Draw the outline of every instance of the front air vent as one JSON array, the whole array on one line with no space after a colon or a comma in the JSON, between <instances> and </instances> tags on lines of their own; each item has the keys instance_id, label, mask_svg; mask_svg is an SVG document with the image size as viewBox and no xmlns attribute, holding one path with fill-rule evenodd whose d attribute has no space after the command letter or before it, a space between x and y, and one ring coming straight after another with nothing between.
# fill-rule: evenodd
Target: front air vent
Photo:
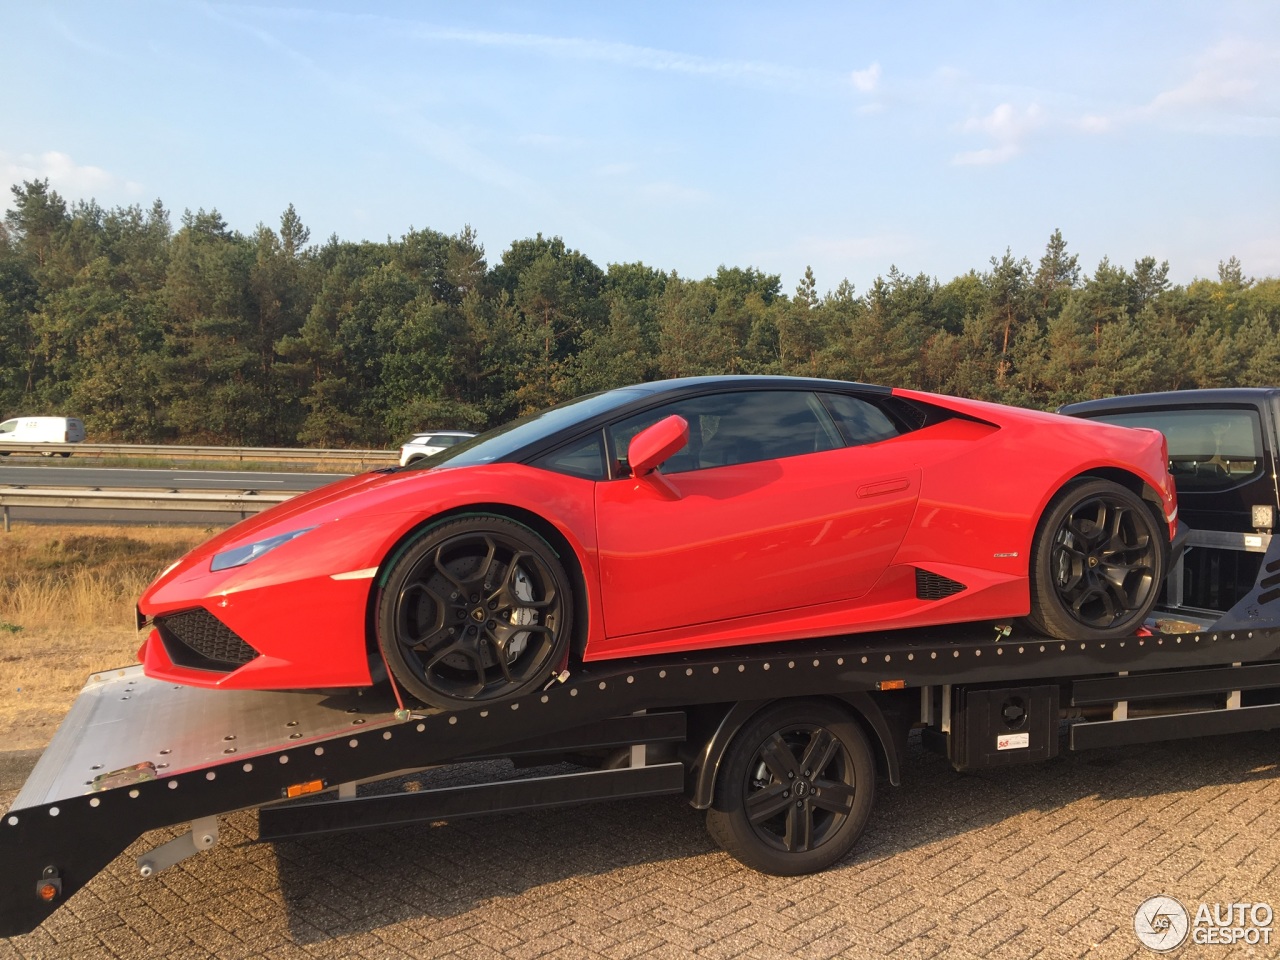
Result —
<instances>
[{"instance_id":1,"label":"front air vent","mask_svg":"<svg viewBox=\"0 0 1280 960\"><path fill-rule=\"evenodd\" d=\"M228 627L206 610L198 609L155 618L155 625L171 659L176 665L199 669L229 672L255 659L260 654Z\"/></svg>"},{"instance_id":2,"label":"front air vent","mask_svg":"<svg viewBox=\"0 0 1280 960\"><path fill-rule=\"evenodd\" d=\"M966 590L966 585L941 575L918 568L916 568L917 599L934 601L943 599Z\"/></svg>"}]
</instances>

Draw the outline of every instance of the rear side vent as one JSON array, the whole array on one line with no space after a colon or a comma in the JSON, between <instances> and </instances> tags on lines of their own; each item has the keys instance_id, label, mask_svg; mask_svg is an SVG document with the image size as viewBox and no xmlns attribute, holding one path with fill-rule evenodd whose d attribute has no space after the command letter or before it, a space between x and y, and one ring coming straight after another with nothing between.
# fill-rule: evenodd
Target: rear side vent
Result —
<instances>
[{"instance_id":1,"label":"rear side vent","mask_svg":"<svg viewBox=\"0 0 1280 960\"><path fill-rule=\"evenodd\" d=\"M917 598L923 600L940 600L966 590L966 585L941 575L917 568L916 573Z\"/></svg>"}]
</instances>

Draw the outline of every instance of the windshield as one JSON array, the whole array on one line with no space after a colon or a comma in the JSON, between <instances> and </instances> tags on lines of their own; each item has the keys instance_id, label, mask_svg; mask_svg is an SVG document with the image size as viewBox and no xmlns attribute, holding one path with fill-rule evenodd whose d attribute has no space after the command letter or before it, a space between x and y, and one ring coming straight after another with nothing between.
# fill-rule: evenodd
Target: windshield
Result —
<instances>
[{"instance_id":1,"label":"windshield","mask_svg":"<svg viewBox=\"0 0 1280 960\"><path fill-rule=\"evenodd\" d=\"M415 462L403 469L428 469L444 465L463 466L491 463L505 458L525 447L581 422L620 406L642 395L643 391L625 388L601 393L590 394L514 420Z\"/></svg>"}]
</instances>

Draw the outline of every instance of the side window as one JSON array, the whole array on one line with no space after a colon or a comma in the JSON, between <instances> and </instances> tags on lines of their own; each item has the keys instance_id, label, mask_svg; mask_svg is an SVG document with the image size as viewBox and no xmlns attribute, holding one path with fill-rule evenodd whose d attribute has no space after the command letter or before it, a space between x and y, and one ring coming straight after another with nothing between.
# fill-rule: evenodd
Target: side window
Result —
<instances>
[{"instance_id":1,"label":"side window","mask_svg":"<svg viewBox=\"0 0 1280 960\"><path fill-rule=\"evenodd\" d=\"M1265 470L1260 419L1256 411L1247 409L1211 408L1183 410L1157 410L1107 414L1094 419L1126 427L1150 427L1160 430L1166 437L1170 462L1170 472L1180 490L1189 491L1224 489L1261 476Z\"/></svg>"},{"instance_id":2,"label":"side window","mask_svg":"<svg viewBox=\"0 0 1280 960\"><path fill-rule=\"evenodd\" d=\"M843 394L823 394L823 399L837 422L847 444L853 446L876 442L894 437L901 432L884 412L876 406L859 398Z\"/></svg>"},{"instance_id":3,"label":"side window","mask_svg":"<svg viewBox=\"0 0 1280 960\"><path fill-rule=\"evenodd\" d=\"M18 424L17 418L0 423L0 434L7 433L11 433L15 431Z\"/></svg>"},{"instance_id":4,"label":"side window","mask_svg":"<svg viewBox=\"0 0 1280 960\"><path fill-rule=\"evenodd\" d=\"M590 480L603 480L606 476L602 437L598 431L588 438L557 449L535 461L533 465L548 470Z\"/></svg>"},{"instance_id":5,"label":"side window","mask_svg":"<svg viewBox=\"0 0 1280 960\"><path fill-rule=\"evenodd\" d=\"M771 390L716 394L678 401L619 422L609 428L611 442L616 455L624 461L630 440L642 429L669 415L678 414L690 424L689 444L664 464L661 471L668 474L793 456L829 450L842 445L842 441L828 413L815 394L805 391L785 391Z\"/></svg>"}]
</instances>

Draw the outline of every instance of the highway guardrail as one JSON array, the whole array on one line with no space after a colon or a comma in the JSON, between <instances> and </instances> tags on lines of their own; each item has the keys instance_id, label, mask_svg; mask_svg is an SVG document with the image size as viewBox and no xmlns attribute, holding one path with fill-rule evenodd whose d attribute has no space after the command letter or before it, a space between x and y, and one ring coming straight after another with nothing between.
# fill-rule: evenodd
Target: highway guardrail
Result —
<instances>
[{"instance_id":1,"label":"highway guardrail","mask_svg":"<svg viewBox=\"0 0 1280 960\"><path fill-rule=\"evenodd\" d=\"M399 451L360 449L276 448L73 443L0 443L0 455L12 453L31 453L49 456L91 456L150 457L184 459L218 459L244 461L305 461L309 462L344 461L382 465L398 463Z\"/></svg>"},{"instance_id":2,"label":"highway guardrail","mask_svg":"<svg viewBox=\"0 0 1280 960\"><path fill-rule=\"evenodd\" d=\"M10 531L10 507L134 509L239 513L241 519L294 496L296 492L270 492L176 491L171 488L138 490L109 489L43 488L0 488L0 512L3 516L3 528L6 533Z\"/></svg>"}]
</instances>

